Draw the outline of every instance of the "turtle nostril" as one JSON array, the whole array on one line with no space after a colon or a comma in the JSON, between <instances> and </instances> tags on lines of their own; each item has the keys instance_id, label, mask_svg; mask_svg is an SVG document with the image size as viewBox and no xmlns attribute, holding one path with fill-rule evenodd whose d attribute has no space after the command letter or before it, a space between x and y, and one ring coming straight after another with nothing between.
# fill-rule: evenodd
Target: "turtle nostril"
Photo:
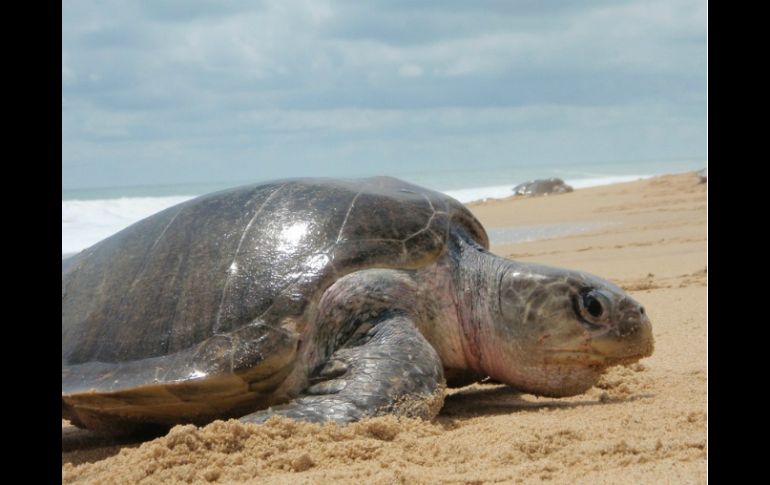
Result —
<instances>
[{"instance_id":1,"label":"turtle nostril","mask_svg":"<svg viewBox=\"0 0 770 485\"><path fill-rule=\"evenodd\" d=\"M640 307L640 314L644 315L645 314L645 310L644 307Z\"/></svg>"}]
</instances>

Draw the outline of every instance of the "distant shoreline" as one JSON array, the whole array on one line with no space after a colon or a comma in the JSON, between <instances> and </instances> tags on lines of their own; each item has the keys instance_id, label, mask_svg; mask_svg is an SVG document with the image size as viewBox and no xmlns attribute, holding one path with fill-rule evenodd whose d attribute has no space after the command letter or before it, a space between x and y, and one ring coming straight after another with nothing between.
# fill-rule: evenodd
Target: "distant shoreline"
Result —
<instances>
[{"instance_id":1,"label":"distant shoreline","mask_svg":"<svg viewBox=\"0 0 770 485\"><path fill-rule=\"evenodd\" d=\"M167 208L198 196L194 194L186 195L165 195L134 197L119 197L103 199L82 200L78 199L62 200L62 258L73 255L107 237L142 219ZM515 182L502 185L449 190L442 191L446 194L469 206L512 197ZM647 179L661 175L634 174L576 178L576 179L565 178L565 182L577 190ZM540 178L547 178L551 174L545 173Z\"/></svg>"}]
</instances>

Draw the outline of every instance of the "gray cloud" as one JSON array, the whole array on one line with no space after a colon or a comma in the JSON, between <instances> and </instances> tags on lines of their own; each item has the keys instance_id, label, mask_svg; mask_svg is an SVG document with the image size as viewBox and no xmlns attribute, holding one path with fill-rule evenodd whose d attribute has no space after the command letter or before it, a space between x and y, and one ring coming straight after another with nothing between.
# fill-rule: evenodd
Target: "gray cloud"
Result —
<instances>
[{"instance_id":1,"label":"gray cloud","mask_svg":"<svg viewBox=\"0 0 770 485\"><path fill-rule=\"evenodd\" d=\"M702 1L422 2L352 2L280 1L250 2L200 1L93 2L84 0L63 3L62 36L62 158L64 187L258 178L316 172L335 174L379 169L404 170L427 158L458 168L472 160L494 165L514 159L542 163L705 156L706 39L706 3ZM358 165L363 159L375 165L367 169Z\"/></svg>"}]
</instances>

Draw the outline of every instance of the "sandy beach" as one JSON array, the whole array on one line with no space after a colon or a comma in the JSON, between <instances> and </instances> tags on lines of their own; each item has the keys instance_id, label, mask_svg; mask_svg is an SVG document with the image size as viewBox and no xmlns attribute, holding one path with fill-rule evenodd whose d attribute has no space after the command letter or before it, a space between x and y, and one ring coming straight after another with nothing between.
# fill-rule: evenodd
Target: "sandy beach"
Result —
<instances>
[{"instance_id":1,"label":"sandy beach","mask_svg":"<svg viewBox=\"0 0 770 485\"><path fill-rule=\"evenodd\" d=\"M376 418L345 427L305 424L276 418L263 426L217 421L205 427L177 426L167 435L147 442L115 442L62 422L62 471L64 483L384 483L601 483L706 483L707 445L707 187L694 172L579 190L571 193L539 198L513 198L468 204L470 208L489 231L513 226L551 224L585 224L586 231L545 240L492 245L492 252L509 258L587 271L616 282L644 305L652 322L656 345L653 355L635 364L610 369L593 389L572 398L541 398L495 384L478 384L449 391L441 414L431 422L391 417Z\"/></svg>"}]
</instances>

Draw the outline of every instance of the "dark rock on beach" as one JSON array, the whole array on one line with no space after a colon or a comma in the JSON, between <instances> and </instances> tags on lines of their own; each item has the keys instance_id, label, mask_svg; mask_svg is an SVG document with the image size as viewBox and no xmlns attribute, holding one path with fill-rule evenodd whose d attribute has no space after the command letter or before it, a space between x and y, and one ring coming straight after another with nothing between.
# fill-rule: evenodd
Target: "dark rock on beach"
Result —
<instances>
[{"instance_id":1,"label":"dark rock on beach","mask_svg":"<svg viewBox=\"0 0 770 485\"><path fill-rule=\"evenodd\" d=\"M559 178L550 178L546 179L539 179L520 184L513 188L514 195L535 196L539 196L571 192L575 189L568 185L561 179Z\"/></svg>"}]
</instances>

